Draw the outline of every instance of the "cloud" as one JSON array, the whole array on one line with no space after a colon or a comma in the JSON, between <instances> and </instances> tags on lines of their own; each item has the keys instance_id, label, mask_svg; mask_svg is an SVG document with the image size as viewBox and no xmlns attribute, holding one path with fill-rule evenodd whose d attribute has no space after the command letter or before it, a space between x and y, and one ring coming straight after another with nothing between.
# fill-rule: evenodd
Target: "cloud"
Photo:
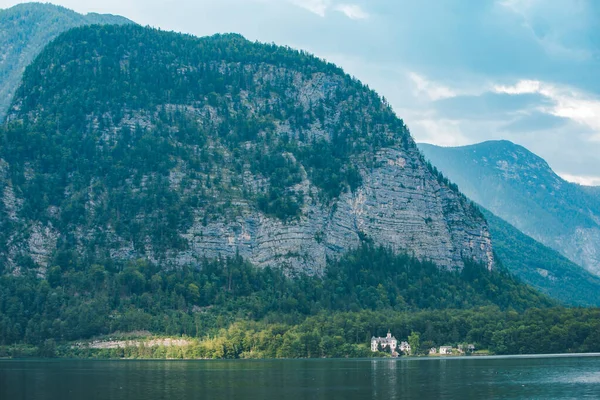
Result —
<instances>
[{"instance_id":1,"label":"cloud","mask_svg":"<svg viewBox=\"0 0 600 400\"><path fill-rule=\"evenodd\" d=\"M520 80L517 84L510 86L498 85L494 86L494 90L498 93L504 93L513 95L526 94L539 93L541 84L539 81L527 80Z\"/></svg>"},{"instance_id":2,"label":"cloud","mask_svg":"<svg viewBox=\"0 0 600 400\"><path fill-rule=\"evenodd\" d=\"M542 131L559 128L564 126L568 123L568 119L551 115L537 111L519 117L506 125L502 126L501 130L508 132L531 132Z\"/></svg>"},{"instance_id":3,"label":"cloud","mask_svg":"<svg viewBox=\"0 0 600 400\"><path fill-rule=\"evenodd\" d=\"M600 152L600 97L569 85L535 80L514 80L509 84L501 84L490 81L477 84L463 84L457 82L451 86L439 83L416 72L409 72L407 80L411 83L412 107L405 101L401 113L417 141L445 146L461 146L489 140L507 139L524 146L547 160L552 167L574 177L581 177L577 182L591 184L594 176L600 176L600 164L597 156ZM416 113L415 108L422 109Z\"/></svg>"},{"instance_id":4,"label":"cloud","mask_svg":"<svg viewBox=\"0 0 600 400\"><path fill-rule=\"evenodd\" d=\"M547 113L557 117L572 119L578 123L588 127L600 134L600 99L596 97L573 88L565 86L561 86L533 80L521 80L517 84L510 86L497 85L493 89L498 93L515 94L540 94L551 100L554 104L541 108Z\"/></svg>"},{"instance_id":5,"label":"cloud","mask_svg":"<svg viewBox=\"0 0 600 400\"><path fill-rule=\"evenodd\" d=\"M587 186L600 186L600 176L580 176L563 173L558 173L564 180L582 185Z\"/></svg>"},{"instance_id":6,"label":"cloud","mask_svg":"<svg viewBox=\"0 0 600 400\"><path fill-rule=\"evenodd\" d=\"M327 11L331 3L331 0L291 0L291 3L295 5L305 9L321 17L325 17Z\"/></svg>"},{"instance_id":7,"label":"cloud","mask_svg":"<svg viewBox=\"0 0 600 400\"><path fill-rule=\"evenodd\" d=\"M457 92L450 88L441 84L436 83L427 79L423 76L414 72L409 72L408 76L414 85L414 93L416 97L425 96L430 100L437 100L449 98L457 96Z\"/></svg>"},{"instance_id":8,"label":"cloud","mask_svg":"<svg viewBox=\"0 0 600 400\"><path fill-rule=\"evenodd\" d=\"M445 119L426 119L414 119L410 126L411 132L418 137L420 142L434 144L442 146L460 146L474 143L469 138L464 135L460 125L460 121Z\"/></svg>"},{"instance_id":9,"label":"cloud","mask_svg":"<svg viewBox=\"0 0 600 400\"><path fill-rule=\"evenodd\" d=\"M369 18L369 14L363 10L360 6L353 4L339 4L335 6L335 10L340 12L344 14L349 18L354 20L365 19Z\"/></svg>"},{"instance_id":10,"label":"cloud","mask_svg":"<svg viewBox=\"0 0 600 400\"><path fill-rule=\"evenodd\" d=\"M588 30L595 27L597 20L593 17L595 13L594 6L590 0L497 0L496 4L505 10L515 15L521 20L521 24L532 36L541 47L550 55L561 58L568 58L580 60L586 60L593 57L594 51L586 44L589 39Z\"/></svg>"},{"instance_id":11,"label":"cloud","mask_svg":"<svg viewBox=\"0 0 600 400\"><path fill-rule=\"evenodd\" d=\"M544 96L536 93L511 94L490 92L486 92L476 95L462 95L443 99L433 102L431 106L435 108L437 115L450 118L459 119L495 119L505 121L516 116L522 116L539 107L549 104L549 100Z\"/></svg>"},{"instance_id":12,"label":"cloud","mask_svg":"<svg viewBox=\"0 0 600 400\"><path fill-rule=\"evenodd\" d=\"M342 3L333 5L332 0L289 0L292 4L305 9L321 17L325 17L329 10L333 10L341 13L350 19L357 20L365 19L369 18L369 14L356 4L350 4Z\"/></svg>"}]
</instances>

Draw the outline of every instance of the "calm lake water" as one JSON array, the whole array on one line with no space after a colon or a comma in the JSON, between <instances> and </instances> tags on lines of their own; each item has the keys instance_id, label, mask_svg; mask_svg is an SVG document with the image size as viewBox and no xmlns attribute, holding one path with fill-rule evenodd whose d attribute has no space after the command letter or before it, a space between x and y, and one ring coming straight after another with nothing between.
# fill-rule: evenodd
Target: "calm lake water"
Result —
<instances>
[{"instance_id":1,"label":"calm lake water","mask_svg":"<svg viewBox=\"0 0 600 400\"><path fill-rule=\"evenodd\" d=\"M381 360L290 360L244 361L30 361L7 360L0 361L0 400L35 399L87 400L102 399L280 399L420 399L600 399L600 357L572 357L478 358L444 358Z\"/></svg>"}]
</instances>

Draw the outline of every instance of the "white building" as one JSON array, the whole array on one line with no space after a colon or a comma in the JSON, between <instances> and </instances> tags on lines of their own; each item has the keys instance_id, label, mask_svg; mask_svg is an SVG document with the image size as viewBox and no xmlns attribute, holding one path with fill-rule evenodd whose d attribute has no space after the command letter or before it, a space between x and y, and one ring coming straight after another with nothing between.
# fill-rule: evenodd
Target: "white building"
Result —
<instances>
[{"instance_id":1,"label":"white building","mask_svg":"<svg viewBox=\"0 0 600 400\"><path fill-rule=\"evenodd\" d=\"M400 351L406 354L411 354L411 347L409 343L405 341L402 341L400 345Z\"/></svg>"},{"instance_id":2,"label":"white building","mask_svg":"<svg viewBox=\"0 0 600 400\"><path fill-rule=\"evenodd\" d=\"M465 352L469 353L473 353L475 351L475 347L473 344L469 344L465 345L461 344L462 345L458 345L458 348L459 352L464 354Z\"/></svg>"},{"instance_id":3,"label":"white building","mask_svg":"<svg viewBox=\"0 0 600 400\"><path fill-rule=\"evenodd\" d=\"M439 350L439 354L442 355L451 355L452 353L452 347L450 346L441 346Z\"/></svg>"},{"instance_id":4,"label":"white building","mask_svg":"<svg viewBox=\"0 0 600 400\"><path fill-rule=\"evenodd\" d=\"M373 352L377 352L380 344L383 349L390 348L392 353L396 351L397 345L397 341L395 337L394 338L389 330L385 338L379 337L372 337L371 342L371 349Z\"/></svg>"}]
</instances>

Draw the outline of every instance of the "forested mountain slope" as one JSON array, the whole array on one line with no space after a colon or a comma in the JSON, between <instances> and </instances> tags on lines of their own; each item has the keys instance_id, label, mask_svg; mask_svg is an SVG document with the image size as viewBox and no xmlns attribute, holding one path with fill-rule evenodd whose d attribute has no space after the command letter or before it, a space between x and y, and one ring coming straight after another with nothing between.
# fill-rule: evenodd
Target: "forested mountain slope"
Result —
<instances>
[{"instance_id":1,"label":"forested mountain slope","mask_svg":"<svg viewBox=\"0 0 600 400\"><path fill-rule=\"evenodd\" d=\"M49 266L105 264L143 258L164 267L197 265L205 258L240 255L258 266L285 266L311 273L322 271L329 256L336 257L363 243L380 244L448 269L461 269L467 259L493 269L493 251L487 224L478 209L425 162L404 124L378 95L336 67L307 54L281 47L250 42L237 35L219 35L202 39L130 25L81 27L61 35L28 67L0 135L0 258L4 270L14 273L31 268L43 275Z\"/></svg>"},{"instance_id":2,"label":"forested mountain slope","mask_svg":"<svg viewBox=\"0 0 600 400\"><path fill-rule=\"evenodd\" d=\"M495 251L499 260L508 270L522 281L553 298L558 300L567 305L590 306L600 306L600 278L592 274L553 250L529 237L505 221L484 209L483 212L489 224Z\"/></svg>"},{"instance_id":3,"label":"forested mountain slope","mask_svg":"<svg viewBox=\"0 0 600 400\"><path fill-rule=\"evenodd\" d=\"M569 259L594 274L600 275L600 197L591 189L567 182L555 174L544 160L522 147L507 141L492 141L470 146L447 148L423 144L418 145L424 154L444 175L449 177L471 199L541 243L556 250Z\"/></svg>"},{"instance_id":4,"label":"forested mountain slope","mask_svg":"<svg viewBox=\"0 0 600 400\"><path fill-rule=\"evenodd\" d=\"M23 71L49 42L61 33L71 28L84 25L99 24L122 24L132 22L119 16L93 14L81 15L65 8L48 4L34 3L18 4L10 9L0 10L0 121L2 120L14 93L20 82Z\"/></svg>"},{"instance_id":5,"label":"forested mountain slope","mask_svg":"<svg viewBox=\"0 0 600 400\"><path fill-rule=\"evenodd\" d=\"M600 187L596 186L582 186L581 189L594 199L599 202L600 202Z\"/></svg>"},{"instance_id":6,"label":"forested mountain slope","mask_svg":"<svg viewBox=\"0 0 600 400\"><path fill-rule=\"evenodd\" d=\"M330 261L322 276L290 272L280 268L256 267L240 257L206 260L197 266L165 270L162 265L154 265L142 259L124 264L87 265L79 263L51 267L42 280L31 269L18 276L6 274L0 277L0 346L16 343L39 345L50 339L59 343L119 332L147 331L159 335L185 335L202 338L223 333L218 330L238 321L253 321L297 323L312 315L326 313L329 317L338 312L372 310L381 316L404 312L414 313L420 310L468 310L488 305L494 316L501 310L522 311L529 309L543 309L557 304L514 278L503 269L488 270L482 265L467 262L461 270L448 271L428 262L420 262L406 255L397 255L388 250L366 244L334 261ZM281 336L276 334L262 339L266 343L281 345ZM353 343L359 343L370 338L361 334ZM332 356L331 350L325 350L327 356Z\"/></svg>"}]
</instances>

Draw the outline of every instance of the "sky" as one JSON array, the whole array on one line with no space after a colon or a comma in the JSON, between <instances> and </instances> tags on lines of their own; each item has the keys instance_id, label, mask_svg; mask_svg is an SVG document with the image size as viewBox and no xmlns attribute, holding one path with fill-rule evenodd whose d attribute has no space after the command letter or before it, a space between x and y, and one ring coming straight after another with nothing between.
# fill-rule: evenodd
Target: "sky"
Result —
<instances>
[{"instance_id":1,"label":"sky","mask_svg":"<svg viewBox=\"0 0 600 400\"><path fill-rule=\"evenodd\" d=\"M585 184L600 185L600 0L213 0L57 0L52 2L82 13L95 12L123 15L140 24L202 36L227 32L240 33L250 40L280 44L306 50L337 64L385 97L404 121L417 141L447 146L457 146L504 138L522 145L547 160L552 168L565 179ZM0 8L7 8L22 1L0 0Z\"/></svg>"}]
</instances>

